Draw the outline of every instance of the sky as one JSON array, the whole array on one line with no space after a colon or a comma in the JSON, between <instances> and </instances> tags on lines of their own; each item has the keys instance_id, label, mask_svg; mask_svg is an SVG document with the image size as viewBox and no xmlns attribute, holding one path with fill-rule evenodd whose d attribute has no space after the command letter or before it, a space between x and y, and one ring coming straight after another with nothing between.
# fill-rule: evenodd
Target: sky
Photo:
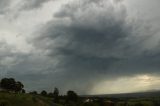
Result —
<instances>
[{"instance_id":1,"label":"sky","mask_svg":"<svg viewBox=\"0 0 160 106\"><path fill-rule=\"evenodd\" d=\"M160 16L159 12L160 0L0 0L0 78L8 77L12 77L23 82L27 91L42 90L53 91L54 87L58 87L62 95L69 90L73 90L80 94L102 94L123 93L144 91L153 90L160 90L160 48L159 50L160 42Z\"/></svg>"}]
</instances>

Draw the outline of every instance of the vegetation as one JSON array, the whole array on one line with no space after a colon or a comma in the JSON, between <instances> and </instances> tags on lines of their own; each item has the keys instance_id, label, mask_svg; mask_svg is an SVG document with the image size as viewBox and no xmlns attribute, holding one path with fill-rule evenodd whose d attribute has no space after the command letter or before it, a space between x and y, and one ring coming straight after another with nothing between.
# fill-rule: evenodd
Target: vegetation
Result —
<instances>
[{"instance_id":1,"label":"vegetation","mask_svg":"<svg viewBox=\"0 0 160 106\"><path fill-rule=\"evenodd\" d=\"M58 88L55 88L53 93L54 101L55 103L59 103L59 92Z\"/></svg>"},{"instance_id":2,"label":"vegetation","mask_svg":"<svg viewBox=\"0 0 160 106\"><path fill-rule=\"evenodd\" d=\"M41 93L42 96L47 96L47 93L44 89Z\"/></svg>"},{"instance_id":3,"label":"vegetation","mask_svg":"<svg viewBox=\"0 0 160 106\"><path fill-rule=\"evenodd\" d=\"M1 90L2 89L9 91L20 92L22 92L23 91L24 93L24 88L23 90L24 85L19 81L15 81L15 79L11 78L3 78L0 83Z\"/></svg>"},{"instance_id":4,"label":"vegetation","mask_svg":"<svg viewBox=\"0 0 160 106\"><path fill-rule=\"evenodd\" d=\"M71 101L72 102L77 102L78 101L78 97L76 93L73 91L68 91L67 94L67 102Z\"/></svg>"},{"instance_id":5,"label":"vegetation","mask_svg":"<svg viewBox=\"0 0 160 106\"><path fill-rule=\"evenodd\" d=\"M51 98L41 97L43 96L38 96L27 94L14 93L6 92L1 92L0 95L0 106L51 106L52 102Z\"/></svg>"},{"instance_id":6,"label":"vegetation","mask_svg":"<svg viewBox=\"0 0 160 106\"><path fill-rule=\"evenodd\" d=\"M160 106L160 97L144 98L141 97L137 98L116 98L98 97L86 97L78 96L76 92L71 90L68 91L65 96L61 96L60 97L58 88L54 88L54 91L49 93L46 93L48 92L44 90L39 93L37 91L33 91L29 93L26 93L25 89L24 91L24 85L19 81L15 81L15 79L11 78L3 78L0 82L0 89L1 87L0 96L0 106Z\"/></svg>"}]
</instances>

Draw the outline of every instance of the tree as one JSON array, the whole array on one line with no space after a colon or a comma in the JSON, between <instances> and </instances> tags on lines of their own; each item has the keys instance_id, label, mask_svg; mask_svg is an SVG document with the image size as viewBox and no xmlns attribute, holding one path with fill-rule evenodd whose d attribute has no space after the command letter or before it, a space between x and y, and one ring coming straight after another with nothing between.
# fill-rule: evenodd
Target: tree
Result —
<instances>
[{"instance_id":1,"label":"tree","mask_svg":"<svg viewBox=\"0 0 160 106\"><path fill-rule=\"evenodd\" d=\"M22 93L26 93L25 89L22 89Z\"/></svg>"},{"instance_id":2,"label":"tree","mask_svg":"<svg viewBox=\"0 0 160 106\"><path fill-rule=\"evenodd\" d=\"M47 94L47 93L44 89L41 93L41 95L46 96Z\"/></svg>"},{"instance_id":3,"label":"tree","mask_svg":"<svg viewBox=\"0 0 160 106\"><path fill-rule=\"evenodd\" d=\"M19 82L19 81L15 83L15 89L14 87L15 92L19 92L22 91L22 90L24 86L21 82Z\"/></svg>"},{"instance_id":4,"label":"tree","mask_svg":"<svg viewBox=\"0 0 160 106\"><path fill-rule=\"evenodd\" d=\"M77 102L78 98L78 95L73 91L68 91L67 94L67 101L72 101Z\"/></svg>"},{"instance_id":5,"label":"tree","mask_svg":"<svg viewBox=\"0 0 160 106\"><path fill-rule=\"evenodd\" d=\"M59 102L59 92L58 88L54 88L53 97L54 95L54 102L57 103Z\"/></svg>"},{"instance_id":6,"label":"tree","mask_svg":"<svg viewBox=\"0 0 160 106\"><path fill-rule=\"evenodd\" d=\"M54 97L53 93L51 92L49 93L48 94L49 97Z\"/></svg>"},{"instance_id":7,"label":"tree","mask_svg":"<svg viewBox=\"0 0 160 106\"><path fill-rule=\"evenodd\" d=\"M54 88L53 96L54 95L55 96L59 96L59 92L58 88Z\"/></svg>"},{"instance_id":8,"label":"tree","mask_svg":"<svg viewBox=\"0 0 160 106\"><path fill-rule=\"evenodd\" d=\"M14 91L16 81L15 83L15 80L12 78L3 78L0 83L1 88L6 90L13 91Z\"/></svg>"},{"instance_id":9,"label":"tree","mask_svg":"<svg viewBox=\"0 0 160 106\"><path fill-rule=\"evenodd\" d=\"M21 92L24 87L24 85L19 81L16 82L14 78L3 78L0 82L0 87L3 89L8 91Z\"/></svg>"},{"instance_id":10,"label":"tree","mask_svg":"<svg viewBox=\"0 0 160 106\"><path fill-rule=\"evenodd\" d=\"M30 94L37 95L38 94L37 91L34 91L30 92Z\"/></svg>"}]
</instances>

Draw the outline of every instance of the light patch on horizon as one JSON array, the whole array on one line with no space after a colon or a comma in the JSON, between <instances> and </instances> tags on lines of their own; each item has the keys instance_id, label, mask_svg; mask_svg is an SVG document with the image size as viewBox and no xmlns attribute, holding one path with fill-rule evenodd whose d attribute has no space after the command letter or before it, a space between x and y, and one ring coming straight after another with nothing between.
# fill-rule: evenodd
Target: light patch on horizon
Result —
<instances>
[{"instance_id":1,"label":"light patch on horizon","mask_svg":"<svg viewBox=\"0 0 160 106\"><path fill-rule=\"evenodd\" d=\"M119 78L115 80L110 80L104 81L96 85L95 86L93 89L90 93L91 94L109 94L124 93L137 92L153 90L159 90L160 86L160 80L159 76L147 75L136 75L138 76L128 77Z\"/></svg>"}]
</instances>

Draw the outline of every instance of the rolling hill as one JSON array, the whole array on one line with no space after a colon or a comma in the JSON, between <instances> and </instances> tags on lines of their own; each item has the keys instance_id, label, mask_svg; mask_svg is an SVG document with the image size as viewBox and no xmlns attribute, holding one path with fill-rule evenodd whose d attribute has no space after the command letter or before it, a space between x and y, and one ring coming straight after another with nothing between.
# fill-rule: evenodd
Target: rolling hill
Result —
<instances>
[{"instance_id":1,"label":"rolling hill","mask_svg":"<svg viewBox=\"0 0 160 106\"><path fill-rule=\"evenodd\" d=\"M43 97L38 95L24 94L10 93L4 92L0 92L0 106L61 106L53 103L51 98Z\"/></svg>"}]
</instances>

